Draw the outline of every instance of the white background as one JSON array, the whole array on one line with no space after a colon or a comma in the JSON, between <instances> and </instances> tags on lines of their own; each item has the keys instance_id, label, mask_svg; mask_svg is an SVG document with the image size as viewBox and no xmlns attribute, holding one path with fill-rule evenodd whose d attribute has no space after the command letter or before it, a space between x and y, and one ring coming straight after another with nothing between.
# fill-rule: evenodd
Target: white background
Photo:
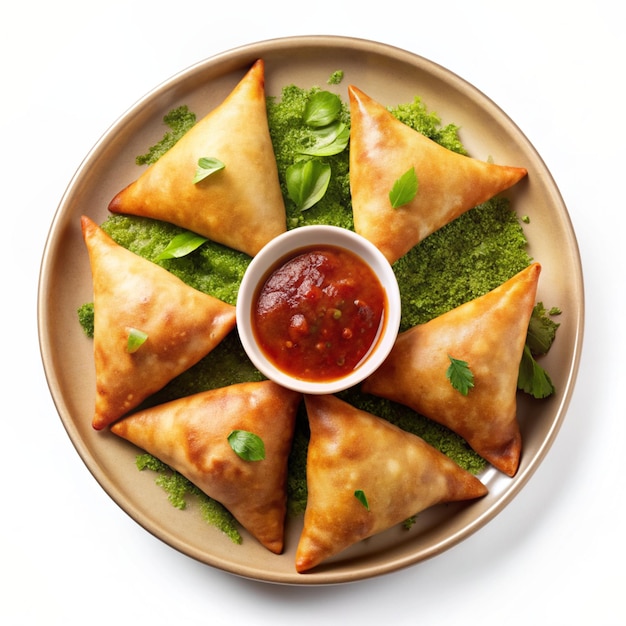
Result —
<instances>
[{"instance_id":1,"label":"white background","mask_svg":"<svg viewBox=\"0 0 626 626\"><path fill-rule=\"evenodd\" d=\"M1 418L0 619L1 624L300 624L626 624L624 557L625 360L626 277L625 246L626 149L624 88L626 52L618 2L505 2L492 0L371 3L317 0L313 2L110 1L103 3L34 0L2 11L0 140L2 268ZM332 587L294 588L247 581L192 561L146 533L105 494L79 459L62 426L47 389L37 343L36 294L39 266L47 232L64 189L85 155L113 121L149 90L183 69L220 51L281 35L336 34L372 39L410 50L444 66L476 85L512 117L543 157L562 192L578 236L586 283L586 334L577 387L561 432L541 467L515 500L492 522L458 546L429 561L377 579Z\"/></svg>"}]
</instances>

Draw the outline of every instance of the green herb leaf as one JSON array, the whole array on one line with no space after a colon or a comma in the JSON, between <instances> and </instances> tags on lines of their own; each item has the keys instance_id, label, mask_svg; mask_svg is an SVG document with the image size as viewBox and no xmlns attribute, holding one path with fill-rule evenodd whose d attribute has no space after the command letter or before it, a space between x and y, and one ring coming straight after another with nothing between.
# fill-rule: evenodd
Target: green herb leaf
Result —
<instances>
[{"instance_id":1,"label":"green herb leaf","mask_svg":"<svg viewBox=\"0 0 626 626\"><path fill-rule=\"evenodd\" d=\"M395 182L389 194L389 198L393 209L398 208L412 201L416 196L418 188L418 181L414 166L408 170L399 178Z\"/></svg>"},{"instance_id":2,"label":"green herb leaf","mask_svg":"<svg viewBox=\"0 0 626 626\"><path fill-rule=\"evenodd\" d=\"M148 337L147 333L135 328L130 327L128 330L127 346L126 349L128 353L134 353L141 347Z\"/></svg>"},{"instance_id":3,"label":"green herb leaf","mask_svg":"<svg viewBox=\"0 0 626 626\"><path fill-rule=\"evenodd\" d=\"M185 232L175 236L166 247L156 258L157 261L166 259L179 258L188 255L199 247L208 240L208 239L190 231Z\"/></svg>"},{"instance_id":4,"label":"green herb leaf","mask_svg":"<svg viewBox=\"0 0 626 626\"><path fill-rule=\"evenodd\" d=\"M365 508L369 511L369 505L366 497L364 491L360 490L355 490L354 495Z\"/></svg>"},{"instance_id":5,"label":"green herb leaf","mask_svg":"<svg viewBox=\"0 0 626 626\"><path fill-rule=\"evenodd\" d=\"M455 389L464 395L468 395L469 389L474 387L474 376L467 362L462 360L456 359L449 355L450 364L446 372L446 375Z\"/></svg>"},{"instance_id":6,"label":"green herb leaf","mask_svg":"<svg viewBox=\"0 0 626 626\"><path fill-rule=\"evenodd\" d=\"M286 173L286 180L289 197L293 200L298 208L302 211L307 210L319 201L325 194L329 184L331 175L331 170L330 165L315 159L300 161L287 168Z\"/></svg>"},{"instance_id":7,"label":"green herb leaf","mask_svg":"<svg viewBox=\"0 0 626 626\"><path fill-rule=\"evenodd\" d=\"M318 157L329 156L341 153L348 145L350 134L350 128L342 122L336 122L328 126L318 129L314 131L315 142L312 146L299 150L300 153Z\"/></svg>"},{"instance_id":8,"label":"green herb leaf","mask_svg":"<svg viewBox=\"0 0 626 626\"><path fill-rule=\"evenodd\" d=\"M533 356L546 354L550 348L554 340L559 324L555 322L548 317L549 314L541 302L538 302L534 308L529 323L526 342Z\"/></svg>"},{"instance_id":9,"label":"green herb leaf","mask_svg":"<svg viewBox=\"0 0 626 626\"><path fill-rule=\"evenodd\" d=\"M193 182L195 184L205 179L212 174L225 168L225 164L218 159L211 157L203 157L198 160L198 165Z\"/></svg>"},{"instance_id":10,"label":"green herb leaf","mask_svg":"<svg viewBox=\"0 0 626 626\"><path fill-rule=\"evenodd\" d=\"M525 345L519 369L517 387L537 399L546 398L554 393L555 388L548 374L535 360L528 345Z\"/></svg>"},{"instance_id":11,"label":"green herb leaf","mask_svg":"<svg viewBox=\"0 0 626 626\"><path fill-rule=\"evenodd\" d=\"M336 94L326 91L320 91L311 96L306 104L303 116L303 120L308 126L316 128L329 125L337 119L342 109L342 104L340 98Z\"/></svg>"},{"instance_id":12,"label":"green herb leaf","mask_svg":"<svg viewBox=\"0 0 626 626\"><path fill-rule=\"evenodd\" d=\"M265 459L265 449L263 440L256 434L243 430L233 430L228 436L228 442L235 453L241 458L246 461L259 461Z\"/></svg>"}]
</instances>

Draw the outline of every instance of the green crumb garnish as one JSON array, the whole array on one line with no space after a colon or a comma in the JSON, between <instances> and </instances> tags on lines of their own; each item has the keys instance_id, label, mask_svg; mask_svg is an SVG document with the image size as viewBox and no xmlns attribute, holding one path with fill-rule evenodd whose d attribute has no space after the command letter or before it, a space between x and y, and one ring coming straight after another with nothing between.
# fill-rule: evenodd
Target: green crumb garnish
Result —
<instances>
[{"instance_id":1,"label":"green crumb garnish","mask_svg":"<svg viewBox=\"0 0 626 626\"><path fill-rule=\"evenodd\" d=\"M168 466L155 457L147 453L136 456L136 465L139 470L142 471L146 469L159 473L169 470Z\"/></svg>"},{"instance_id":2,"label":"green crumb garnish","mask_svg":"<svg viewBox=\"0 0 626 626\"><path fill-rule=\"evenodd\" d=\"M327 84L332 85L336 85L340 84L343 79L344 75L344 74L343 70L337 70L331 74L327 81Z\"/></svg>"},{"instance_id":3,"label":"green crumb garnish","mask_svg":"<svg viewBox=\"0 0 626 626\"><path fill-rule=\"evenodd\" d=\"M169 502L177 509L184 510L187 504L185 499L186 495L193 492L193 489L188 485L188 481L180 474L174 472L159 474L156 480L156 484L162 488L167 494Z\"/></svg>"},{"instance_id":4,"label":"green crumb garnish","mask_svg":"<svg viewBox=\"0 0 626 626\"><path fill-rule=\"evenodd\" d=\"M304 118L306 106L312 96L320 92L319 88L304 90L292 85L283 88L281 100L269 97L267 107L270 133L277 162L281 187L285 201L288 228L311 224L328 224L353 229L353 224L349 183L349 158L347 149L337 154L325 157L322 161L330 166L332 174L324 196L306 211L302 211L295 201L289 195L287 184L287 170L295 163L303 159L302 152L316 143L315 131L305 123ZM349 124L349 114L347 105L342 101L338 121Z\"/></svg>"},{"instance_id":5,"label":"green crumb garnish","mask_svg":"<svg viewBox=\"0 0 626 626\"><path fill-rule=\"evenodd\" d=\"M211 241L206 241L201 247L182 257L166 259L160 258L175 237L184 234L185 230L171 224L149 218L117 215L110 215L102 225L103 230L116 242L134 253L160 265L194 288L234 305L236 301L240 282L251 259L248 255Z\"/></svg>"},{"instance_id":6,"label":"green crumb garnish","mask_svg":"<svg viewBox=\"0 0 626 626\"><path fill-rule=\"evenodd\" d=\"M528 218L519 218L506 199L496 197L472 209L423 240L393 265L400 287L402 302L401 331L436 317L495 288L529 265L531 261L522 225ZM286 172L320 139L304 120L307 103L322 90L318 86L307 90L290 84L282 89L281 98L267 97L267 115L285 204L288 229L308 224L328 224L353 229L349 171L349 146L337 154L322 157L332 173L326 192L314 205L302 211L288 193ZM179 258L164 258L163 252L174 238L184 232L179 227L152 219L112 214L101 226L116 242L137 254L161 265L193 287L235 305L239 286L250 259L247 255L209 241ZM201 361L172 381L143 404L144 408L203 391L241 382L264 380L249 360L235 330ZM344 400L422 438L471 473L478 474L488 465L462 438L443 426L416 413L408 407L365 394L356 387L337 395ZM222 505L209 498L187 480L149 454L137 457L137 468L158 472L157 481L175 507L185 508L188 497L198 498L203 518L229 536L234 543L242 543L236 521ZM412 102L388 108L399 120L449 149L461 154L467 154L458 136L458 126L446 125L416 97ZM305 511L307 499L306 462L309 434L306 412L303 405L299 412L289 462L287 485L289 515L300 515ZM170 129L162 140L137 159L138 163L152 163L178 140L195 122L195 115L185 107L179 107L165 117L164 122ZM550 322L542 305L535 311L533 351L528 350L528 377L541 370L531 356L551 345L557 325ZM89 336L93 336L93 304L84 304L78 311L80 324ZM349 108L342 100L336 122L350 125ZM338 84L343 78L343 72L337 70L328 79L328 84ZM539 382L529 378L523 386L532 390ZM408 529L416 522L413 516L403 525ZM561 311L554 306L547 314L556 315Z\"/></svg>"},{"instance_id":7,"label":"green crumb garnish","mask_svg":"<svg viewBox=\"0 0 626 626\"><path fill-rule=\"evenodd\" d=\"M163 119L164 124L170 128L159 142L149 148L147 153L136 157L136 165L149 165L155 162L177 142L196 122L196 117L195 113L191 112L185 104L169 112Z\"/></svg>"},{"instance_id":8,"label":"green crumb garnish","mask_svg":"<svg viewBox=\"0 0 626 626\"><path fill-rule=\"evenodd\" d=\"M309 439L310 435L308 427L308 422L305 409L302 405L297 417L295 433L289 458L288 480L287 484L288 498L288 510L290 515L297 516L303 514L305 510L307 501L306 463Z\"/></svg>"},{"instance_id":9,"label":"green crumb garnish","mask_svg":"<svg viewBox=\"0 0 626 626\"><path fill-rule=\"evenodd\" d=\"M145 453L137 456L136 461L137 468L142 471L147 469L157 473L156 484L166 492L169 502L178 509L183 510L187 507L187 497L195 497L198 501L203 519L208 523L216 527L230 538L235 544L241 544L242 538L237 528L237 523L233 516L219 503L205 494L186 478L177 472L173 471L165 464L150 454Z\"/></svg>"},{"instance_id":10,"label":"green crumb garnish","mask_svg":"<svg viewBox=\"0 0 626 626\"><path fill-rule=\"evenodd\" d=\"M394 264L394 270L398 279L402 302L401 330L423 323L448 311L495 288L526 267L531 260L527 252L527 241L516 215L510 208L508 201L502 198L495 198L469 211L432 234Z\"/></svg>"},{"instance_id":11,"label":"green crumb garnish","mask_svg":"<svg viewBox=\"0 0 626 626\"><path fill-rule=\"evenodd\" d=\"M410 127L443 146L455 152L466 155L467 153L458 136L459 127L453 124L442 126L440 117L436 113L428 111L421 98L416 96L412 103L401 104L394 107L389 107L389 111L399 120Z\"/></svg>"},{"instance_id":12,"label":"green crumb garnish","mask_svg":"<svg viewBox=\"0 0 626 626\"><path fill-rule=\"evenodd\" d=\"M230 512L218 502L210 498L198 490L198 496L200 500L200 508L203 519L209 524L215 527L229 537L232 542L238 545L242 543L242 537L237 528L237 522Z\"/></svg>"},{"instance_id":13,"label":"green crumb garnish","mask_svg":"<svg viewBox=\"0 0 626 626\"><path fill-rule=\"evenodd\" d=\"M77 313L79 322L87 337L93 338L94 334L94 306L92 302L83 304L79 307Z\"/></svg>"}]
</instances>

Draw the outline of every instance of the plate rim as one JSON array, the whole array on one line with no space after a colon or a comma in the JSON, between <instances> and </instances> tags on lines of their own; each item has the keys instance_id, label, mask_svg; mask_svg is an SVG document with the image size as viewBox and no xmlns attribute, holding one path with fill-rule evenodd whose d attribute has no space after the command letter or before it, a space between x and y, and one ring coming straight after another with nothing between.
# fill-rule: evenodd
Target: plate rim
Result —
<instances>
[{"instance_id":1,"label":"plate rim","mask_svg":"<svg viewBox=\"0 0 626 626\"><path fill-rule=\"evenodd\" d=\"M557 185L539 153L514 121L492 100L475 86L445 67L425 57L390 44L362 38L333 35L297 35L263 40L231 48L208 57L170 76L140 98L118 117L100 137L81 162L69 182L54 213L41 258L37 296L37 318L39 345L45 376L53 401L62 423L74 447L85 465L101 487L117 505L145 530L171 547L202 563L242 577L267 582L301 586L344 583L362 580L401 569L438 555L456 545L487 524L511 502L528 482L548 453L562 425L572 398L580 364L584 331L585 304L582 262L576 236L569 213ZM525 142L525 150L530 151L543 166L571 239L577 262L576 275L581 298L577 315L572 317L574 328L574 342L571 361L561 401L555 409L551 427L529 464L522 468L504 494L480 515L462 529L434 545L420 556L410 555L394 559L384 566L376 565L368 569L363 567L356 572L327 570L316 576L297 574L287 577L264 572L262 576L252 568L229 566L219 559L208 558L189 543L158 532L154 524L144 519L138 507L118 489L111 486L105 489L106 476L82 439L72 420L53 367L54 356L46 337L44 321L47 313L47 296L45 278L52 260L53 244L63 225L63 209L84 172L124 121L177 83L183 83L198 72L208 67L243 67L245 59L258 59L270 47L287 51L293 47L336 48L365 51L411 64L419 64L434 72L438 79L457 83L484 103L511 125Z\"/></svg>"}]
</instances>

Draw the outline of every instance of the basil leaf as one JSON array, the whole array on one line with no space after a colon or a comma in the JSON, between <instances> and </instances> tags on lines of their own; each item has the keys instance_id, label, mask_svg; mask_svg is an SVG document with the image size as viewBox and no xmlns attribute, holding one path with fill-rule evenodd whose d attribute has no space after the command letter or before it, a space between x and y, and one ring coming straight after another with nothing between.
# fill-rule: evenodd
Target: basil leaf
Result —
<instances>
[{"instance_id":1,"label":"basil leaf","mask_svg":"<svg viewBox=\"0 0 626 626\"><path fill-rule=\"evenodd\" d=\"M127 344L126 349L128 353L132 353L136 352L147 339L148 337L147 333L135 328L128 328L128 333Z\"/></svg>"},{"instance_id":2,"label":"basil leaf","mask_svg":"<svg viewBox=\"0 0 626 626\"><path fill-rule=\"evenodd\" d=\"M399 178L395 182L389 194L389 198L393 209L398 208L412 201L416 196L418 188L418 182L414 167L412 167Z\"/></svg>"},{"instance_id":3,"label":"basil leaf","mask_svg":"<svg viewBox=\"0 0 626 626\"><path fill-rule=\"evenodd\" d=\"M331 170L330 165L315 159L300 161L287 168L286 173L286 178L287 188L289 196L300 210L303 211L308 209L319 201L325 194L329 184L331 175Z\"/></svg>"},{"instance_id":4,"label":"basil leaf","mask_svg":"<svg viewBox=\"0 0 626 626\"><path fill-rule=\"evenodd\" d=\"M354 495L365 508L369 511L369 505L366 497L364 492L361 490L355 490Z\"/></svg>"},{"instance_id":5,"label":"basil leaf","mask_svg":"<svg viewBox=\"0 0 626 626\"><path fill-rule=\"evenodd\" d=\"M212 174L225 168L225 164L218 159L211 157L203 157L198 160L198 165L193 182L195 184L203 180Z\"/></svg>"},{"instance_id":6,"label":"basil leaf","mask_svg":"<svg viewBox=\"0 0 626 626\"><path fill-rule=\"evenodd\" d=\"M466 361L456 359L449 355L450 365L446 371L446 375L455 389L464 395L468 394L470 388L474 388L474 377Z\"/></svg>"},{"instance_id":7,"label":"basil leaf","mask_svg":"<svg viewBox=\"0 0 626 626\"><path fill-rule=\"evenodd\" d=\"M306 104L303 116L303 120L308 126L316 128L329 125L337 119L341 111L342 106L340 98L336 94L326 91L321 91L312 95Z\"/></svg>"},{"instance_id":8,"label":"basil leaf","mask_svg":"<svg viewBox=\"0 0 626 626\"><path fill-rule=\"evenodd\" d=\"M199 247L208 240L208 239L190 231L185 232L177 235L170 241L166 247L156 258L156 261L166 259L179 258L188 255Z\"/></svg>"},{"instance_id":9,"label":"basil leaf","mask_svg":"<svg viewBox=\"0 0 626 626\"><path fill-rule=\"evenodd\" d=\"M233 451L241 458L246 461L259 461L265 459L265 448L263 440L256 434L243 430L233 430L228 436L228 441Z\"/></svg>"},{"instance_id":10,"label":"basil leaf","mask_svg":"<svg viewBox=\"0 0 626 626\"><path fill-rule=\"evenodd\" d=\"M306 154L312 156L330 156L341 153L347 147L350 135L350 127L342 122L336 122L326 127L314 131L315 142L312 146L300 150L300 154Z\"/></svg>"}]
</instances>

